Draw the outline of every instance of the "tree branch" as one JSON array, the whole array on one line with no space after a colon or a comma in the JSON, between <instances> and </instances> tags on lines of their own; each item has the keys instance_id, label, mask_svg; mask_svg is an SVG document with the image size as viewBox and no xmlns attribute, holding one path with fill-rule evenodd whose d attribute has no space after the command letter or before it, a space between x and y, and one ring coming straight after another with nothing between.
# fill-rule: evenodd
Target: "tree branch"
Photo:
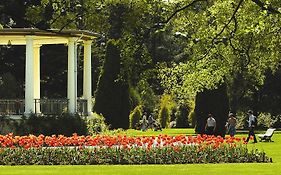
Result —
<instances>
[{"instance_id":1,"label":"tree branch","mask_svg":"<svg viewBox=\"0 0 281 175\"><path fill-rule=\"evenodd\" d=\"M206 0L195 0L190 3L186 5L179 9L178 9L171 14L166 20L167 21L162 22L162 23L166 23L165 24L169 22L176 14L192 6L198 2L204 1L208 1Z\"/></svg>"},{"instance_id":2,"label":"tree branch","mask_svg":"<svg viewBox=\"0 0 281 175\"><path fill-rule=\"evenodd\" d=\"M231 17L227 23L226 23L222 29L212 40L212 44L214 44L214 42L218 37L219 36L223 33L226 28L231 22L235 17L235 16L237 12L241 6L244 0L240 0L239 4L238 4L233 13Z\"/></svg>"},{"instance_id":3,"label":"tree branch","mask_svg":"<svg viewBox=\"0 0 281 175\"><path fill-rule=\"evenodd\" d=\"M235 23L235 27L234 29L231 33L232 37L231 35L232 38L234 34L237 29L237 22L235 18L235 16L237 12L241 6L244 0L240 0L231 17L227 23L226 23L222 29L212 40L210 48L209 48L203 56L198 59L200 60L206 57L210 53L211 49L215 47L215 45L214 41L221 35L231 22L233 19ZM233 46L231 42L231 38L228 40L230 40L230 44ZM236 48L234 47L233 47L234 49Z\"/></svg>"},{"instance_id":4,"label":"tree branch","mask_svg":"<svg viewBox=\"0 0 281 175\"><path fill-rule=\"evenodd\" d=\"M252 48L254 35L253 33L250 33L250 40L248 46L246 51L245 49L245 53L248 59L247 60L245 67L249 65L251 61L250 52L251 46Z\"/></svg>"},{"instance_id":5,"label":"tree branch","mask_svg":"<svg viewBox=\"0 0 281 175\"><path fill-rule=\"evenodd\" d=\"M275 14L279 14L280 16L281 12L269 5L268 7L264 2L263 2L260 0L252 0L252 2L253 2L260 7L261 7L262 10L267 10L267 11L272 13Z\"/></svg>"}]
</instances>

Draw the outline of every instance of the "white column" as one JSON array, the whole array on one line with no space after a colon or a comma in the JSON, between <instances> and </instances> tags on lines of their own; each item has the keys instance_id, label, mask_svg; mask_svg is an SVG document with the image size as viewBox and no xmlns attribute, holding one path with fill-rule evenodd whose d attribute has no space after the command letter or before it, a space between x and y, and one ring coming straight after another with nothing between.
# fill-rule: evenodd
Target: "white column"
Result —
<instances>
[{"instance_id":1,"label":"white column","mask_svg":"<svg viewBox=\"0 0 281 175\"><path fill-rule=\"evenodd\" d=\"M68 42L68 69L67 86L67 97L69 101L68 102L68 111L70 114L74 114L76 111L75 102L77 99L75 96L76 92L75 94L76 89L75 84L75 47L75 40L74 38L70 38Z\"/></svg>"},{"instance_id":2,"label":"white column","mask_svg":"<svg viewBox=\"0 0 281 175\"><path fill-rule=\"evenodd\" d=\"M77 63L78 59L77 56L78 58L77 44L78 43L74 42L74 79L75 95L75 99L74 104L75 102L74 106L75 108L75 112L77 112L77 86L78 88L77 83L78 71L77 73L78 61Z\"/></svg>"},{"instance_id":3,"label":"white column","mask_svg":"<svg viewBox=\"0 0 281 175\"><path fill-rule=\"evenodd\" d=\"M34 45L33 50L34 48L34 98L36 99L40 99L40 47L42 45ZM40 100L35 104L35 111L36 113L40 113Z\"/></svg>"},{"instance_id":4,"label":"white column","mask_svg":"<svg viewBox=\"0 0 281 175\"><path fill-rule=\"evenodd\" d=\"M33 37L31 36L26 36L26 58L25 77L25 112L23 112L27 115L35 112L34 97L34 64L33 41Z\"/></svg>"},{"instance_id":5,"label":"white column","mask_svg":"<svg viewBox=\"0 0 281 175\"><path fill-rule=\"evenodd\" d=\"M91 71L91 45L92 41L84 41L84 61L83 78L83 96L87 101L87 111L88 115L91 115L92 111L92 84Z\"/></svg>"}]
</instances>

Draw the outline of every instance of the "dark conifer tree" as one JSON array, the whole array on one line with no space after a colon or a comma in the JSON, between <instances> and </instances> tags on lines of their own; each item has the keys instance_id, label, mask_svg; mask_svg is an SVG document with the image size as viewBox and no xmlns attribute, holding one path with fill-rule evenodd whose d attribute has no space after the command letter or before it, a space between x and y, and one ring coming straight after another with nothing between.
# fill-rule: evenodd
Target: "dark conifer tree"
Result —
<instances>
[{"instance_id":1,"label":"dark conifer tree","mask_svg":"<svg viewBox=\"0 0 281 175\"><path fill-rule=\"evenodd\" d=\"M216 119L216 134L220 135L224 135L225 133L225 124L227 120L228 116L229 108L229 102L226 89L226 85L224 84L222 85L216 89L212 90L205 90L197 95L196 98L195 106L196 124L196 132L201 134L204 133L205 126L207 118L209 113L213 114L215 119Z\"/></svg>"},{"instance_id":2,"label":"dark conifer tree","mask_svg":"<svg viewBox=\"0 0 281 175\"><path fill-rule=\"evenodd\" d=\"M107 44L105 60L102 72L100 77L98 86L97 88L94 109L97 113L102 114L105 118L107 123L111 125L113 129L114 128L128 128L129 124L129 96L128 83L120 80L118 76L120 72L120 51L118 47L118 43L114 40L109 40Z\"/></svg>"}]
</instances>

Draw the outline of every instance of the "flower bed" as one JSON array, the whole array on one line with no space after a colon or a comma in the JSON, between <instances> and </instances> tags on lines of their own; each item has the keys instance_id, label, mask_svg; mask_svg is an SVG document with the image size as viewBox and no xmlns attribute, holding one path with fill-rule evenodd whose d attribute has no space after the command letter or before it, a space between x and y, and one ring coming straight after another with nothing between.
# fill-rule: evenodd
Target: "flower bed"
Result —
<instances>
[{"instance_id":1,"label":"flower bed","mask_svg":"<svg viewBox=\"0 0 281 175\"><path fill-rule=\"evenodd\" d=\"M222 137L206 136L207 135L193 137L180 135L175 137L164 135L160 135L156 137L138 137L116 136L79 136L75 134L71 137L66 137L61 135L57 136L45 136L41 135L37 136L32 135L26 136L13 136L13 134L4 135L0 135L0 165L28 165L33 164L48 165L89 164L163 164L206 163L215 163L234 162L238 163L243 162L268 162L272 161L264 153L257 150L249 151L244 143L243 139L228 137L224 140Z\"/></svg>"}]
</instances>

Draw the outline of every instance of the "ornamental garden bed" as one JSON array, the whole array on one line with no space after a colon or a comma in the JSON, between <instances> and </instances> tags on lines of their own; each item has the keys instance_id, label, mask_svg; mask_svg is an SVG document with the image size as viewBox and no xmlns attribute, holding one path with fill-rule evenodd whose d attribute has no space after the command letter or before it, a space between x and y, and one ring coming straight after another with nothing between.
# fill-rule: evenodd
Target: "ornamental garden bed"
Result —
<instances>
[{"instance_id":1,"label":"ornamental garden bed","mask_svg":"<svg viewBox=\"0 0 281 175\"><path fill-rule=\"evenodd\" d=\"M186 136L182 135L176 136L171 136L163 135L147 137L147 136L134 137L122 136L105 136L101 135L93 136L79 136L76 134L70 137L60 135L46 136L42 135L36 136L32 135L24 136L14 136L14 134L0 135L0 165L75 165L118 164L176 164L199 163L229 163L272 162L272 159L267 156L264 151L254 150L249 150L244 142L244 138L227 137L225 138L205 135L191 136Z\"/></svg>"}]
</instances>

